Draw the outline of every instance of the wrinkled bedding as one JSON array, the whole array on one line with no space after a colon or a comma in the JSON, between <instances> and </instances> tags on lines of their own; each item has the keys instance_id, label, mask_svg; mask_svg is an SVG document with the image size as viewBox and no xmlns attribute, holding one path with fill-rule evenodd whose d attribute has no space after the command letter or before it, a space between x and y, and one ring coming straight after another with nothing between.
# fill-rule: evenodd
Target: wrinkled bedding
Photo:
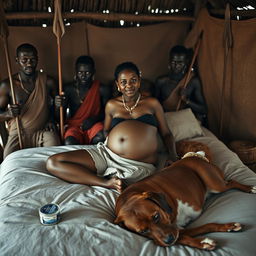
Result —
<instances>
[{"instance_id":1,"label":"wrinkled bedding","mask_svg":"<svg viewBox=\"0 0 256 256\"><path fill-rule=\"evenodd\" d=\"M241 222L244 226L244 231L236 233L211 233L206 236L217 240L218 246L216 250L210 252L179 245L175 245L168 248L157 246L150 240L121 228L112 222L115 218L114 211L115 201L118 195L116 191L94 186L90 186L68 183L51 175L46 171L45 164L47 158L52 154L64 151L83 148L86 146L61 146L56 147L25 149L12 153L1 163L0 178L0 256L21 255L59 255L91 255L158 255L176 255L181 256L185 255L240 256L251 256L256 255L256 195L248 194L235 190L212 196L208 199L203 214L189 225L193 227L210 222ZM256 185L256 174L243 164L239 159L236 154L232 152L210 132L204 128L205 136L192 139L208 144L213 153L213 160L225 173L226 178L233 178L244 184ZM51 202L59 204L61 208L61 220L57 225L45 226L40 223L38 209L43 205Z\"/></svg>"}]
</instances>

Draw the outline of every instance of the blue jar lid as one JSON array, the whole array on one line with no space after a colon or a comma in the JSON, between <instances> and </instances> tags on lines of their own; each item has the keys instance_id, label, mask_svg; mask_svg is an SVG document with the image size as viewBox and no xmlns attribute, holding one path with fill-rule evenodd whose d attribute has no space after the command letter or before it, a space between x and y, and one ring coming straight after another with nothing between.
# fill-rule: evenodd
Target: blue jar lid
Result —
<instances>
[{"instance_id":1,"label":"blue jar lid","mask_svg":"<svg viewBox=\"0 0 256 256\"><path fill-rule=\"evenodd\" d=\"M55 204L49 204L45 205L40 208L40 212L46 214L53 214L58 212L59 210L59 206Z\"/></svg>"}]
</instances>

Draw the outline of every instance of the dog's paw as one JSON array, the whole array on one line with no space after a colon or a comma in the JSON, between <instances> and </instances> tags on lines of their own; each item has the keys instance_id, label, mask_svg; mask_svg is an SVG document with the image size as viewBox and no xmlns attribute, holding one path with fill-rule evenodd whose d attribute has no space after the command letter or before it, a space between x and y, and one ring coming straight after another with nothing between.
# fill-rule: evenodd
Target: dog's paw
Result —
<instances>
[{"instance_id":1,"label":"dog's paw","mask_svg":"<svg viewBox=\"0 0 256 256\"><path fill-rule=\"evenodd\" d=\"M202 245L202 249L209 250L214 250L216 246L216 242L213 240L209 238L205 238L200 242Z\"/></svg>"},{"instance_id":2,"label":"dog's paw","mask_svg":"<svg viewBox=\"0 0 256 256\"><path fill-rule=\"evenodd\" d=\"M241 230L242 229L242 225L239 223L231 223L226 225L230 225L229 226L227 230L227 232L236 232Z\"/></svg>"},{"instance_id":3,"label":"dog's paw","mask_svg":"<svg viewBox=\"0 0 256 256\"><path fill-rule=\"evenodd\" d=\"M256 194L256 186L252 186L251 189L251 191L250 192L254 194Z\"/></svg>"}]
</instances>

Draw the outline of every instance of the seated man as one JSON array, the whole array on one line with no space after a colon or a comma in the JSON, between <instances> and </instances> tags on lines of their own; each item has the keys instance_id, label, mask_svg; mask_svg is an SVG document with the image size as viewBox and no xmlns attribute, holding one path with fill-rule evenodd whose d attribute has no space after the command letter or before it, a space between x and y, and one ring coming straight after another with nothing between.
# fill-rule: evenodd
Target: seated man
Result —
<instances>
[{"instance_id":1,"label":"seated man","mask_svg":"<svg viewBox=\"0 0 256 256\"><path fill-rule=\"evenodd\" d=\"M64 136L64 141L65 145L86 144L95 144L104 140L103 128L104 112L104 108L106 103L111 96L111 91L110 87L104 86L97 80L94 80L95 68L94 60L89 56L80 56L77 60L75 66L75 72L76 72L74 81L64 86L64 95L55 97L55 104L57 107L64 106L64 112L65 114L68 107L68 113L65 124L67 125Z\"/></svg>"},{"instance_id":2,"label":"seated man","mask_svg":"<svg viewBox=\"0 0 256 256\"><path fill-rule=\"evenodd\" d=\"M19 116L19 124L23 147L21 148L26 148L44 146L49 146L60 145L60 141L55 129L51 112L53 107L52 103L57 91L56 84L52 78L41 72L37 72L36 69L38 61L38 56L36 48L29 44L21 44L16 51L16 62L20 71L12 76L14 91L16 98L16 102L12 102L11 88L9 79L3 80L0 84L0 122L8 121L8 137L7 142L4 148L4 157L13 152L20 149L16 117Z\"/></svg>"},{"instance_id":3,"label":"seated man","mask_svg":"<svg viewBox=\"0 0 256 256\"><path fill-rule=\"evenodd\" d=\"M193 71L191 71L186 88L184 88L184 85L190 62L190 57L189 50L183 46L177 45L170 50L169 57L169 74L158 77L155 84L155 96L160 102L163 106L165 112L171 111L175 111L180 101L180 109L191 108L197 119L201 121L202 125L207 126L207 108L203 94L200 80Z\"/></svg>"}]
</instances>

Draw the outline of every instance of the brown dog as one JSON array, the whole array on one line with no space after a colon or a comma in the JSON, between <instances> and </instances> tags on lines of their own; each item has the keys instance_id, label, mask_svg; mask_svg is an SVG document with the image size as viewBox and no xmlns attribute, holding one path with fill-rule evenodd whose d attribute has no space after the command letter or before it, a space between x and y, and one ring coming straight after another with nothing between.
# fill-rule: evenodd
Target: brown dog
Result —
<instances>
[{"instance_id":1,"label":"brown dog","mask_svg":"<svg viewBox=\"0 0 256 256\"><path fill-rule=\"evenodd\" d=\"M177 243L201 249L213 250L217 244L212 239L204 238L194 238L194 236L211 232L223 232L238 231L242 228L240 223L228 223L224 224L210 223L196 228L186 229L180 229L190 221L198 217L201 213L208 192L219 193L234 188L250 193L256 193L256 186L250 186L241 184L233 180L225 181L223 172L217 167L201 158L195 156L191 156L176 162L163 170L132 185L125 189L118 198L116 204L116 218L115 223L137 233L154 240L155 243L161 246L169 246Z\"/></svg>"}]
</instances>

